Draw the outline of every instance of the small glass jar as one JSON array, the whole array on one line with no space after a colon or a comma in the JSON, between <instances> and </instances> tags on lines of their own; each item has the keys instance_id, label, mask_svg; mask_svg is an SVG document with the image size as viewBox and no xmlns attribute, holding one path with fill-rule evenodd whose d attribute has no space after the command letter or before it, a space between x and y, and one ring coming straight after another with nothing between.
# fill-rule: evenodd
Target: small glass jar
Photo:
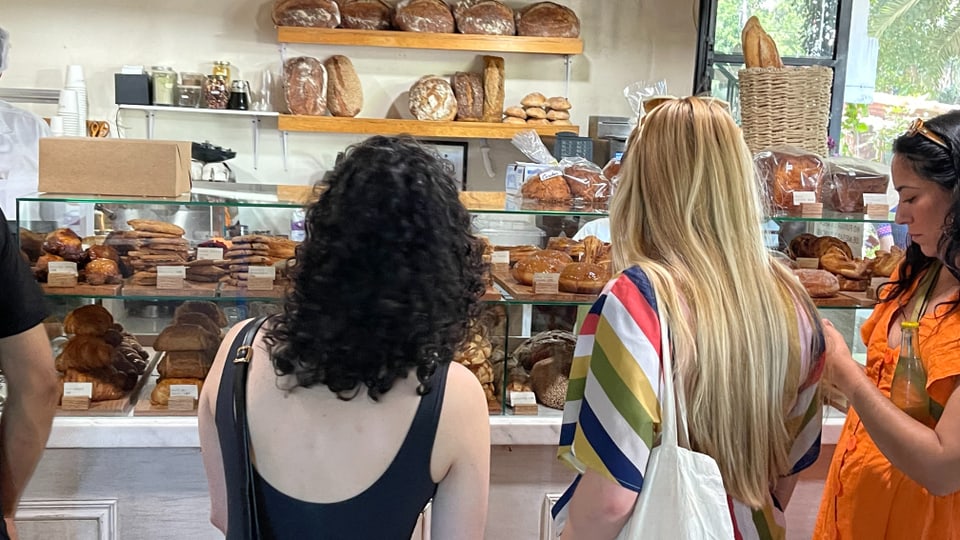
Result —
<instances>
[{"instance_id":1,"label":"small glass jar","mask_svg":"<svg viewBox=\"0 0 960 540\"><path fill-rule=\"evenodd\" d=\"M210 109L226 109L229 101L229 90L225 78L221 75L210 75L205 78L202 91L204 105Z\"/></svg>"},{"instance_id":2,"label":"small glass jar","mask_svg":"<svg viewBox=\"0 0 960 540\"><path fill-rule=\"evenodd\" d=\"M151 74L153 94L153 105L173 106L175 103L175 90L177 74L172 68L164 66L153 66L151 69Z\"/></svg>"},{"instance_id":3,"label":"small glass jar","mask_svg":"<svg viewBox=\"0 0 960 540\"><path fill-rule=\"evenodd\" d=\"M200 106L202 95L202 89L205 77L203 74L197 73L182 72L180 75L180 81L177 88L177 105L181 107L195 108Z\"/></svg>"},{"instance_id":4,"label":"small glass jar","mask_svg":"<svg viewBox=\"0 0 960 540\"><path fill-rule=\"evenodd\" d=\"M231 66L230 62L226 61L216 61L213 68L212 75L217 76L223 76L225 80L228 85L230 84L232 75L231 70Z\"/></svg>"}]
</instances>

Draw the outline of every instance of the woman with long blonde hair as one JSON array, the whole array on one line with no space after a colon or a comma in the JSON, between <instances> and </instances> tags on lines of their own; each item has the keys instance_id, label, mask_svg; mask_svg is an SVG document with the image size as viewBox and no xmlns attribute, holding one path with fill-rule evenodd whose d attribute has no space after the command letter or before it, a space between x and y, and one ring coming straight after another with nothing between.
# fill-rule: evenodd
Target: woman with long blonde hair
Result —
<instances>
[{"instance_id":1,"label":"woman with long blonde hair","mask_svg":"<svg viewBox=\"0 0 960 540\"><path fill-rule=\"evenodd\" d=\"M745 538L784 538L783 511L793 489L796 473L813 463L819 454L820 408L817 392L824 350L823 330L814 305L792 272L770 258L762 238L763 207L750 155L737 124L720 104L703 98L668 100L649 113L631 137L611 211L611 228L615 270L620 272L605 288L580 329L561 433L560 456L580 473L554 510L563 538L614 538L627 521L643 485L648 455L660 431L660 315L670 324L675 372L671 374L685 393L691 448L716 460L728 495L734 529Z\"/></svg>"}]
</instances>

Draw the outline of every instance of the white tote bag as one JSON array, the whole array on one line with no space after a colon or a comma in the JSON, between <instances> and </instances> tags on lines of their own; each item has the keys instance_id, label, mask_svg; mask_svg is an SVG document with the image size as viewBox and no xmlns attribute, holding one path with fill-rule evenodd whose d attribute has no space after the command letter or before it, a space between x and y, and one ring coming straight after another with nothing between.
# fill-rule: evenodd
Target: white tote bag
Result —
<instances>
[{"instance_id":1,"label":"white tote bag","mask_svg":"<svg viewBox=\"0 0 960 540\"><path fill-rule=\"evenodd\" d=\"M649 539L654 540L710 539L729 540L734 538L732 518L719 468L714 459L707 455L689 450L685 405L682 386L675 393L668 328L662 309L659 305L662 340L663 376L662 409L661 413L662 431L661 444L651 449L642 490L638 497L633 513L617 538L621 540ZM678 445L678 423L683 431L684 446ZM679 401L679 416L676 408Z\"/></svg>"}]
</instances>

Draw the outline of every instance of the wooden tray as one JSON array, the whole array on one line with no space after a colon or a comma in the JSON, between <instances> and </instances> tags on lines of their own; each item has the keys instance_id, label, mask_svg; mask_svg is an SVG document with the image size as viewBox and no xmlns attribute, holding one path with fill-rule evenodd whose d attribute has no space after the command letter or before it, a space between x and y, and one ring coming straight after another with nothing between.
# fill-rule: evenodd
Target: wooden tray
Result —
<instances>
[{"instance_id":1,"label":"wooden tray","mask_svg":"<svg viewBox=\"0 0 960 540\"><path fill-rule=\"evenodd\" d=\"M157 383L159 376L157 373L151 373L141 393L142 399L138 400L134 409L134 416L168 416L191 417L197 415L197 410L170 410L165 406L157 406L152 403L150 397Z\"/></svg>"},{"instance_id":2,"label":"wooden tray","mask_svg":"<svg viewBox=\"0 0 960 540\"><path fill-rule=\"evenodd\" d=\"M486 290L484 294L480 300L485 302L494 301L498 301L502 299L502 294L493 286L489 286Z\"/></svg>"},{"instance_id":3,"label":"wooden tray","mask_svg":"<svg viewBox=\"0 0 960 540\"><path fill-rule=\"evenodd\" d=\"M499 284L513 299L522 301L563 302L576 302L586 304L591 304L597 299L598 295L569 293L561 292L555 295L551 294L534 294L532 286L524 285L518 282L510 275L510 271L500 268L496 268L492 271L495 282Z\"/></svg>"},{"instance_id":4,"label":"wooden tray","mask_svg":"<svg viewBox=\"0 0 960 540\"><path fill-rule=\"evenodd\" d=\"M825 298L814 298L813 301L817 307L830 308L860 308L869 309L874 307L876 300L868 298L867 293L849 292L842 292L833 297Z\"/></svg>"},{"instance_id":5,"label":"wooden tray","mask_svg":"<svg viewBox=\"0 0 960 540\"><path fill-rule=\"evenodd\" d=\"M56 411L57 416L126 416L133 410L144 387L153 372L160 357L160 353L155 353L150 359L143 374L129 394L125 397L120 399L91 402L89 409L77 410L64 409L58 404Z\"/></svg>"},{"instance_id":6,"label":"wooden tray","mask_svg":"<svg viewBox=\"0 0 960 540\"><path fill-rule=\"evenodd\" d=\"M159 297L215 297L217 294L219 283L196 283L185 280L182 289L159 289L154 285L135 285L128 282L130 281L125 282L122 289L122 296Z\"/></svg>"},{"instance_id":7,"label":"wooden tray","mask_svg":"<svg viewBox=\"0 0 960 540\"><path fill-rule=\"evenodd\" d=\"M218 295L222 297L239 298L271 298L280 299L284 298L289 287L287 283L274 284L273 290L250 290L244 287L222 284Z\"/></svg>"},{"instance_id":8,"label":"wooden tray","mask_svg":"<svg viewBox=\"0 0 960 540\"><path fill-rule=\"evenodd\" d=\"M85 283L79 283L75 286L71 287L52 287L45 283L40 283L41 287L44 293L50 295L65 295L88 296L119 296L121 289L121 284L92 285Z\"/></svg>"}]
</instances>

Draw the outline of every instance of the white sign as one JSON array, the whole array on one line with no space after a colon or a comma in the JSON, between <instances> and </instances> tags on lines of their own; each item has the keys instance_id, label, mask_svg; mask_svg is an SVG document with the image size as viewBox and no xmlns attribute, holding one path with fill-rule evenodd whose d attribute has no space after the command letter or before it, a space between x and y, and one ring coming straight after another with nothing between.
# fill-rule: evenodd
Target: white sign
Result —
<instances>
[{"instance_id":1,"label":"white sign","mask_svg":"<svg viewBox=\"0 0 960 540\"><path fill-rule=\"evenodd\" d=\"M91 382L64 382L63 387L63 393L64 397L81 397L92 398L92 388L93 386Z\"/></svg>"},{"instance_id":2,"label":"white sign","mask_svg":"<svg viewBox=\"0 0 960 540\"><path fill-rule=\"evenodd\" d=\"M816 203L816 193L812 191L793 191L793 202L795 206L798 206L805 203Z\"/></svg>"},{"instance_id":3,"label":"white sign","mask_svg":"<svg viewBox=\"0 0 960 540\"><path fill-rule=\"evenodd\" d=\"M199 260L223 260L223 248L199 247L197 250L197 254L196 258Z\"/></svg>"},{"instance_id":4,"label":"white sign","mask_svg":"<svg viewBox=\"0 0 960 540\"><path fill-rule=\"evenodd\" d=\"M198 387L194 384L190 384L186 385L170 385L170 397L187 397L197 399L198 397Z\"/></svg>"},{"instance_id":5,"label":"white sign","mask_svg":"<svg viewBox=\"0 0 960 540\"><path fill-rule=\"evenodd\" d=\"M510 251L494 251L492 254L492 264L504 264L509 265L510 261Z\"/></svg>"}]
</instances>

